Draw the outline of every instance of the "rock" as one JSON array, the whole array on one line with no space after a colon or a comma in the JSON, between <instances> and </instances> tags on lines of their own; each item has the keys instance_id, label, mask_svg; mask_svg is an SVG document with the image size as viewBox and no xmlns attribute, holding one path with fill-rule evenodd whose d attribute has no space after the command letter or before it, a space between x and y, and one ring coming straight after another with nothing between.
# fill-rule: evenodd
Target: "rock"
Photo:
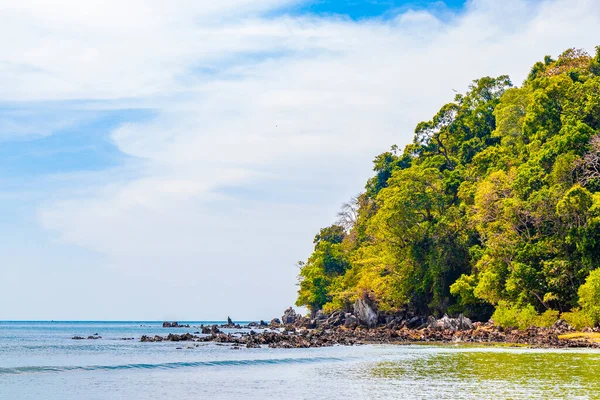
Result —
<instances>
[{"instance_id":1,"label":"rock","mask_svg":"<svg viewBox=\"0 0 600 400\"><path fill-rule=\"evenodd\" d=\"M227 326L233 326L234 324L230 317L228 315L227 320Z\"/></svg>"},{"instance_id":2,"label":"rock","mask_svg":"<svg viewBox=\"0 0 600 400\"><path fill-rule=\"evenodd\" d=\"M203 326L203 325L199 328L201 328L201 333L206 335L222 333L219 329L217 325L213 325L209 327L207 326Z\"/></svg>"},{"instance_id":3,"label":"rock","mask_svg":"<svg viewBox=\"0 0 600 400\"><path fill-rule=\"evenodd\" d=\"M458 321L458 330L470 330L474 329L474 325L472 321L468 318L464 317L464 315L460 313L457 319Z\"/></svg>"},{"instance_id":4,"label":"rock","mask_svg":"<svg viewBox=\"0 0 600 400\"><path fill-rule=\"evenodd\" d=\"M303 317L299 316L298 317L296 321L296 326L300 327L301 328L312 329L316 328L316 320L311 319L307 316Z\"/></svg>"},{"instance_id":5,"label":"rock","mask_svg":"<svg viewBox=\"0 0 600 400\"><path fill-rule=\"evenodd\" d=\"M414 329L422 325L423 323L423 321L421 317L415 316L406 321L406 327L409 329Z\"/></svg>"},{"instance_id":6,"label":"rock","mask_svg":"<svg viewBox=\"0 0 600 400\"><path fill-rule=\"evenodd\" d=\"M344 324L345 318L345 314L341 311L335 311L328 317L326 321L326 325L333 327L336 327Z\"/></svg>"},{"instance_id":7,"label":"rock","mask_svg":"<svg viewBox=\"0 0 600 400\"><path fill-rule=\"evenodd\" d=\"M561 334L574 330L574 328L570 326L567 322L561 319L558 319L553 325L551 328L556 334Z\"/></svg>"},{"instance_id":8,"label":"rock","mask_svg":"<svg viewBox=\"0 0 600 400\"><path fill-rule=\"evenodd\" d=\"M176 321L171 323L166 321L162 324L163 329L164 328L189 328L190 326L189 324L187 325L180 324L177 322Z\"/></svg>"},{"instance_id":9,"label":"rock","mask_svg":"<svg viewBox=\"0 0 600 400\"><path fill-rule=\"evenodd\" d=\"M403 318L400 316L387 316L385 319L385 326L389 329L395 329L401 326L403 322Z\"/></svg>"},{"instance_id":10,"label":"rock","mask_svg":"<svg viewBox=\"0 0 600 400\"><path fill-rule=\"evenodd\" d=\"M378 319L378 315L376 306L367 298L362 299L358 299L354 305L354 314L360 322L370 328L374 328L377 324Z\"/></svg>"},{"instance_id":11,"label":"rock","mask_svg":"<svg viewBox=\"0 0 600 400\"><path fill-rule=\"evenodd\" d=\"M162 342L163 340L163 338L162 337L157 335L153 337L149 336L143 335L140 340L142 342Z\"/></svg>"},{"instance_id":12,"label":"rock","mask_svg":"<svg viewBox=\"0 0 600 400\"><path fill-rule=\"evenodd\" d=\"M466 318L461 314L456 318L450 318L447 314L438 320L431 316L427 320L427 327L433 330L446 330L453 331L472 330L474 326L470 319Z\"/></svg>"},{"instance_id":13,"label":"rock","mask_svg":"<svg viewBox=\"0 0 600 400\"><path fill-rule=\"evenodd\" d=\"M265 321L261 320L260 319L259 326L259 327L266 328L264 327L268 327L268 325Z\"/></svg>"},{"instance_id":14,"label":"rock","mask_svg":"<svg viewBox=\"0 0 600 400\"><path fill-rule=\"evenodd\" d=\"M273 318L270 322L269 326L270 325L272 327L279 327L281 324L281 320L280 322L279 318Z\"/></svg>"},{"instance_id":15,"label":"rock","mask_svg":"<svg viewBox=\"0 0 600 400\"><path fill-rule=\"evenodd\" d=\"M86 338L79 336L78 336L74 336L73 335L72 340L82 340Z\"/></svg>"},{"instance_id":16,"label":"rock","mask_svg":"<svg viewBox=\"0 0 600 400\"><path fill-rule=\"evenodd\" d=\"M300 317L291 306L289 308L285 310L281 320L284 325L290 325L295 323Z\"/></svg>"},{"instance_id":17,"label":"rock","mask_svg":"<svg viewBox=\"0 0 600 400\"><path fill-rule=\"evenodd\" d=\"M352 329L357 327L359 323L358 318L350 313L348 313L345 315L345 319L344 326L347 328Z\"/></svg>"},{"instance_id":18,"label":"rock","mask_svg":"<svg viewBox=\"0 0 600 400\"><path fill-rule=\"evenodd\" d=\"M101 339L102 337L96 334L97 335L91 335L86 338L88 339L94 340L98 339Z\"/></svg>"}]
</instances>

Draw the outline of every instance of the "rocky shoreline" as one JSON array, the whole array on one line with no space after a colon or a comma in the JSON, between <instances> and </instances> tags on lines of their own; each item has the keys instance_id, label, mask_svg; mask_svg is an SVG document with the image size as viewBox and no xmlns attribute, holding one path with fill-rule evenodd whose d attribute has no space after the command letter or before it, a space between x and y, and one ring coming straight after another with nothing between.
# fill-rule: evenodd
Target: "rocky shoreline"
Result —
<instances>
[{"instance_id":1,"label":"rocky shoreline","mask_svg":"<svg viewBox=\"0 0 600 400\"><path fill-rule=\"evenodd\" d=\"M291 308L287 309L280 320L276 318L267 323L263 321L243 325L235 324L229 318L227 324L198 327L199 331L192 333L175 334L171 333L166 336L142 336L141 342L172 342L213 343L230 345L232 349L269 347L270 348L303 348L339 345L349 346L367 344L416 344L420 343L439 344L489 344L546 348L600 348L600 343L583 339L573 340L559 337L575 330L561 319L550 328L530 328L526 330L504 329L489 321L485 323L473 322L461 315L456 318L445 316L439 319L414 316L383 316L370 312L367 304L365 308L358 307L354 313L335 312L329 315L318 313L311 318L299 315ZM221 329L226 329L231 332L226 333Z\"/></svg>"}]
</instances>

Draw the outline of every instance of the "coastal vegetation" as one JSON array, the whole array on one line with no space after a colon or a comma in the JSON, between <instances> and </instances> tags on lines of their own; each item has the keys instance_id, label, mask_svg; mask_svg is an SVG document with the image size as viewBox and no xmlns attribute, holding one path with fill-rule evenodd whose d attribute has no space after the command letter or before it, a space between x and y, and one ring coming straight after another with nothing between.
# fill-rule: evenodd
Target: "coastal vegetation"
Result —
<instances>
[{"instance_id":1,"label":"coastal vegetation","mask_svg":"<svg viewBox=\"0 0 600 400\"><path fill-rule=\"evenodd\" d=\"M416 127L413 141L402 150L395 146L374 158L374 175L366 184L364 191L343 206L336 224L321 229L314 239L314 250L306 262L300 262L298 306L306 306L313 313L348 309L358 299L369 299L383 313L411 313L422 315L462 314L478 320L493 318L497 324L507 327L550 326L560 317L577 328L597 325L600 317L600 45L593 56L582 50L569 49L555 59L549 56L535 64L521 87L514 86L508 76L486 77L473 81L467 93L459 94L428 121L421 122Z\"/></svg>"}]
</instances>

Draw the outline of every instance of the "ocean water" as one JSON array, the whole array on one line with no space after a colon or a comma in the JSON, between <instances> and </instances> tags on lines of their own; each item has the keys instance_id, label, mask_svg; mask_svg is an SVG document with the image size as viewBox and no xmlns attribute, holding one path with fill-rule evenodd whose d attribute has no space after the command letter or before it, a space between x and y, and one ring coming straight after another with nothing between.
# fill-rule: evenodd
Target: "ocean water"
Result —
<instances>
[{"instance_id":1,"label":"ocean water","mask_svg":"<svg viewBox=\"0 0 600 400\"><path fill-rule=\"evenodd\" d=\"M373 345L311 349L235 349L210 343L197 346L185 342L140 343L141 335L194 332L194 328L164 329L159 322L0 322L0 399L78 400L83 399L265 399L522 399L600 399L600 352L592 350L544 350L470 347L461 346ZM72 340L73 335L88 336L97 333L103 337L97 340Z\"/></svg>"}]
</instances>

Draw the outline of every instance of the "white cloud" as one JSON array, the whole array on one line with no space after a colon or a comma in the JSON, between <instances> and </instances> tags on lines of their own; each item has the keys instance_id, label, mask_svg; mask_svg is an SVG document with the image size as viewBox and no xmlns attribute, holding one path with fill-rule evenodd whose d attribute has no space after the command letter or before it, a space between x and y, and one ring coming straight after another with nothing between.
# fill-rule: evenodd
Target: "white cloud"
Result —
<instances>
[{"instance_id":1,"label":"white cloud","mask_svg":"<svg viewBox=\"0 0 600 400\"><path fill-rule=\"evenodd\" d=\"M260 17L281 2L250 1L202 2L181 0L176 2L86 2L83 9L78 2L21 2L17 10L0 1L1 35L16 39L0 43L0 78L10 83L0 86L0 101L104 99L104 104L153 107L157 114L151 121L125 124L112 133L112 139L121 152L139 159L132 178L130 165L126 177L110 183L114 173L82 195L64 191L41 207L41 223L65 241L105 254L134 293L153 303L147 292L170 295L170 290L181 289L180 318L215 318L237 310L244 317L267 317L288 305L294 298L295 261L308 255L315 230L331 221L338 205L361 188L369 174L369 160L392 144L409 142L416 122L430 117L443 103L453 99L452 89L465 90L472 78L509 73L518 84L535 61L573 46L592 49L600 33L600 10L593 0L506 1L472 0L465 12L443 20L426 11L408 11L391 20L376 19L358 22L345 19L293 16ZM121 317L134 318L144 305L131 303L119 311ZM167 315L174 305L154 300L156 315ZM216 299L214 310L202 308Z\"/></svg>"}]
</instances>

